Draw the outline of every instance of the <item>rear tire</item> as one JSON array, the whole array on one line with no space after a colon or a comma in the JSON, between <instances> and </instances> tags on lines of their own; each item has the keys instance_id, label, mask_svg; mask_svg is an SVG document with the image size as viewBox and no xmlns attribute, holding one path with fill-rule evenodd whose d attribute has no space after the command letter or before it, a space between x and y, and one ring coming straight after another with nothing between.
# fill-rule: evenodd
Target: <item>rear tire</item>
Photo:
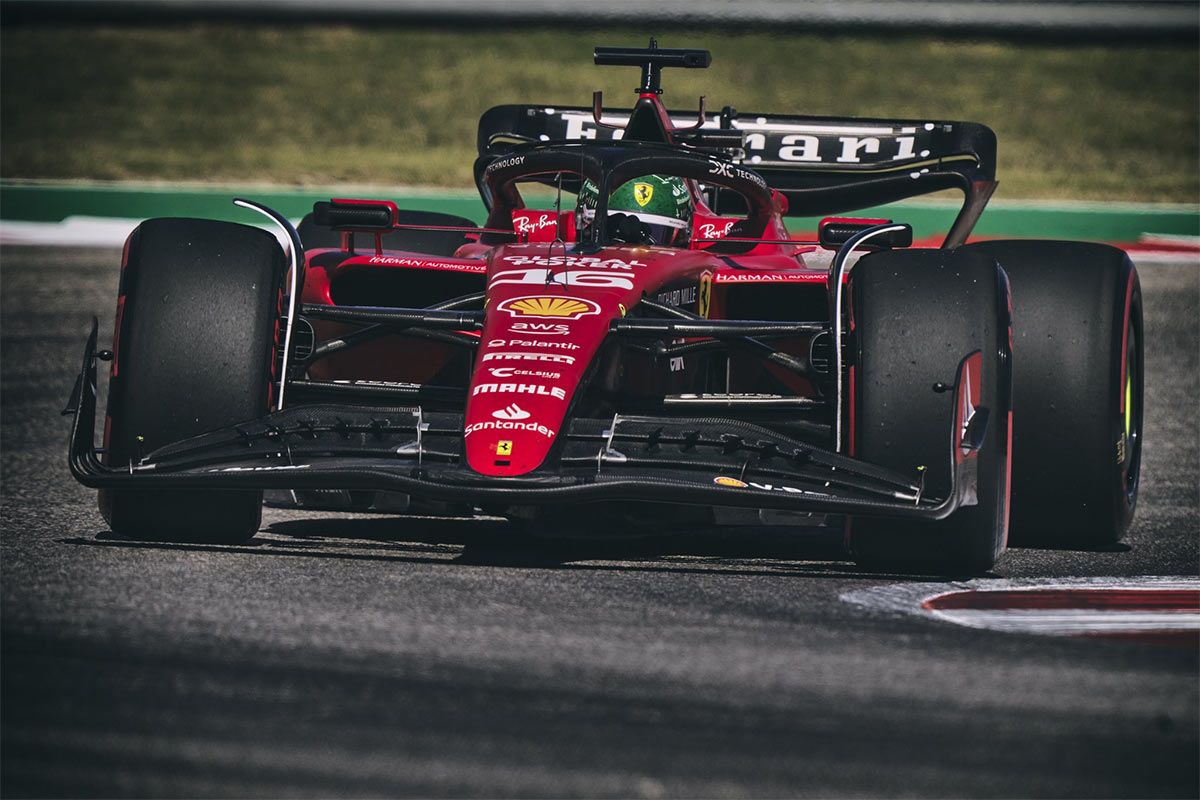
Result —
<instances>
[{"instance_id":1,"label":"rear tire","mask_svg":"<svg viewBox=\"0 0 1200 800\"><path fill-rule=\"evenodd\" d=\"M977 505L963 507L941 522L920 522L871 517L852 517L847 535L854 559L863 566L898 571L968 576L989 570L1006 543L1011 385L1007 281L991 257L969 252L907 250L866 255L852 271L849 290L852 333L847 344L852 376L848 376L847 450L855 457L915 476L919 467L925 467L926 496L946 497L950 484L948 441L956 410L954 392L933 390L936 383L953 386L961 359L977 350L982 354L981 396L972 402L990 410L985 439L976 455L978 470Z\"/></svg>"},{"instance_id":2,"label":"rear tire","mask_svg":"<svg viewBox=\"0 0 1200 800\"><path fill-rule=\"evenodd\" d=\"M128 241L121 276L105 439L107 463L118 468L137 461L160 446L221 427L262 416L269 409L285 265L283 252L272 235L256 228L225 222L188 219L151 219L138 226ZM115 533L132 539L189 542L241 542L253 536L261 521L262 491L236 490L116 489L100 491L101 511Z\"/></svg>"},{"instance_id":3,"label":"rear tire","mask_svg":"<svg viewBox=\"0 0 1200 800\"><path fill-rule=\"evenodd\" d=\"M1118 542L1131 524L1136 506L1140 467L1144 375L1141 292L1136 271L1125 252L1107 245L1056 241L996 241L969 245L968 249L996 259L1011 279L1015 314L1014 423L1018 435L1014 443L1012 534L1014 544L1041 546L1059 545L1102 546Z\"/></svg>"},{"instance_id":4,"label":"rear tire","mask_svg":"<svg viewBox=\"0 0 1200 800\"><path fill-rule=\"evenodd\" d=\"M450 231L400 229L383 235L382 243L384 249L433 255L452 256L460 246L469 242L464 232ZM297 230L305 250L327 248L338 249L342 248L342 233L331 228L315 225L310 212L302 218ZM399 220L400 224L454 227L477 227L475 222L467 218L434 212L399 210ZM353 233L355 248L373 253L375 238L372 234Z\"/></svg>"}]
</instances>

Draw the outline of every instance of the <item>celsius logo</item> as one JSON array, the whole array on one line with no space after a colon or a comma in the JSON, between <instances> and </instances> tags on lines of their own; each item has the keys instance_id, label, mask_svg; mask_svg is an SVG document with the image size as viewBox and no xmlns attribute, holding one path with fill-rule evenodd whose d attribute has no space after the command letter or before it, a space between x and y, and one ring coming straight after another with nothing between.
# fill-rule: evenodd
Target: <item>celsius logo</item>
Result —
<instances>
[{"instance_id":1,"label":"celsius logo","mask_svg":"<svg viewBox=\"0 0 1200 800\"><path fill-rule=\"evenodd\" d=\"M496 308L513 316L524 316L545 319L553 319L576 320L584 316L599 314L600 308L594 301L566 296L553 297L541 296L524 296L503 301Z\"/></svg>"},{"instance_id":2,"label":"celsius logo","mask_svg":"<svg viewBox=\"0 0 1200 800\"><path fill-rule=\"evenodd\" d=\"M488 370L494 376L500 378L525 377L534 378L542 378L551 380L555 380L561 378L561 373L539 370L528 370L509 367L493 367Z\"/></svg>"},{"instance_id":3,"label":"celsius logo","mask_svg":"<svg viewBox=\"0 0 1200 800\"><path fill-rule=\"evenodd\" d=\"M506 420L523 420L529 418L532 414L520 408L517 404L513 403L505 408L493 412L492 416L497 419Z\"/></svg>"}]
</instances>

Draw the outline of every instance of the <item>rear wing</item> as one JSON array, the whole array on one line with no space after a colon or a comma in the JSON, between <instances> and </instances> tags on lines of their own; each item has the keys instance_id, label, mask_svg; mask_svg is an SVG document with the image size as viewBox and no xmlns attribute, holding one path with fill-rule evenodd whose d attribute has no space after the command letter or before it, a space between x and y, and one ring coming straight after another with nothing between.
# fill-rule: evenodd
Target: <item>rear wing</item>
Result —
<instances>
[{"instance_id":1,"label":"rear wing","mask_svg":"<svg viewBox=\"0 0 1200 800\"><path fill-rule=\"evenodd\" d=\"M996 140L993 130L979 123L932 120L896 120L775 115L740 113L727 106L718 117L706 120L697 128L697 112L668 111L676 144L718 151L754 170L789 199L789 216L820 216L843 213L947 189L963 190L965 203L947 238L948 246L964 242L995 188ZM480 119L477 142L480 155L497 154L520 142L622 139L629 112L604 108L598 115L593 108L504 105L489 109Z\"/></svg>"}]
</instances>

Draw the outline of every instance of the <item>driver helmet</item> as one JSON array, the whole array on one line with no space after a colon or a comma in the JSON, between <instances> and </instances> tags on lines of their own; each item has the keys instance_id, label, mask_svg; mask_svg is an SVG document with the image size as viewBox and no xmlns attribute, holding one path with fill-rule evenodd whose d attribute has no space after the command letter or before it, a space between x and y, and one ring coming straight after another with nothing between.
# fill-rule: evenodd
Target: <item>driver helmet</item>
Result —
<instances>
[{"instance_id":1,"label":"driver helmet","mask_svg":"<svg viewBox=\"0 0 1200 800\"><path fill-rule=\"evenodd\" d=\"M690 238L693 209L693 203L685 181L679 177L653 174L639 177L623 184L612 193L608 201L609 234L614 240L637 244L650 244L675 247L686 247ZM598 188L589 180L585 180L580 189L577 203L578 227L582 228L592 223L598 203Z\"/></svg>"}]
</instances>

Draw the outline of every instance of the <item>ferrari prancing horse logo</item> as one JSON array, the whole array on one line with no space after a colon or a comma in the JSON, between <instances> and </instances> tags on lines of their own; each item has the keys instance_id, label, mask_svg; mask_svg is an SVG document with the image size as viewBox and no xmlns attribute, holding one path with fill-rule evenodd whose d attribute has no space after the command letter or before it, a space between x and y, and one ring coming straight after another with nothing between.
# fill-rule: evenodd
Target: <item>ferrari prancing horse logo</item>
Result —
<instances>
[{"instance_id":1,"label":"ferrari prancing horse logo","mask_svg":"<svg viewBox=\"0 0 1200 800\"><path fill-rule=\"evenodd\" d=\"M701 274L698 287L697 314L701 317L708 319L711 305L712 279L713 275L711 271L706 271Z\"/></svg>"},{"instance_id":2,"label":"ferrari prancing horse logo","mask_svg":"<svg viewBox=\"0 0 1200 800\"><path fill-rule=\"evenodd\" d=\"M635 200L640 207L644 207L651 201L653 194L653 185L639 182L634 184L634 194Z\"/></svg>"}]
</instances>

